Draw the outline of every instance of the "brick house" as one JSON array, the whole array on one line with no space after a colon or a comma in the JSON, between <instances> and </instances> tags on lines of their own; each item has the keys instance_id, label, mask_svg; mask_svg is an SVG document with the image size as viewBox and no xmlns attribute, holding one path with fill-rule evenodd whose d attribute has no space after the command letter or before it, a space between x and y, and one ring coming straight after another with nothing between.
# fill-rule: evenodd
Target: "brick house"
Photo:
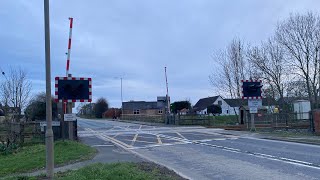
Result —
<instances>
[{"instance_id":1,"label":"brick house","mask_svg":"<svg viewBox=\"0 0 320 180\"><path fill-rule=\"evenodd\" d=\"M122 104L123 110L123 114L126 115L161 115L165 114L165 111L167 107L167 103L166 98L165 96L159 96L158 98L157 96L157 101L135 101L123 102Z\"/></svg>"}]
</instances>

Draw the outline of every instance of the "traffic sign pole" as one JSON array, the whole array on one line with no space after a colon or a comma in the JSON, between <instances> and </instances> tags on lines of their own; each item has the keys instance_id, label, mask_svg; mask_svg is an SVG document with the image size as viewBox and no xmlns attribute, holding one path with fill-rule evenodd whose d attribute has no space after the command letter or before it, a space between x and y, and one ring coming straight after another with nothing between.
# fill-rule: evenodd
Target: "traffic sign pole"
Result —
<instances>
[{"instance_id":1,"label":"traffic sign pole","mask_svg":"<svg viewBox=\"0 0 320 180\"><path fill-rule=\"evenodd\" d=\"M256 80L257 81L249 80L242 80L242 92L243 96L241 97L244 99L248 99L248 102L249 112L251 115L251 125L250 130L252 131L256 131L254 117L255 119L255 113L259 112L258 111L258 108L262 106L262 98L261 93L262 83L261 79L260 81Z\"/></svg>"},{"instance_id":2,"label":"traffic sign pole","mask_svg":"<svg viewBox=\"0 0 320 180\"><path fill-rule=\"evenodd\" d=\"M251 114L251 127L250 131L256 131L255 125L254 116L256 114L252 113Z\"/></svg>"},{"instance_id":3,"label":"traffic sign pole","mask_svg":"<svg viewBox=\"0 0 320 180\"><path fill-rule=\"evenodd\" d=\"M74 135L73 131L74 127L73 129L73 121L69 121L68 124L69 140L74 140L73 133ZM72 114L72 102L68 102L67 105L67 113L65 114ZM72 75L70 74L68 74L68 77L72 77Z\"/></svg>"},{"instance_id":4,"label":"traffic sign pole","mask_svg":"<svg viewBox=\"0 0 320 180\"><path fill-rule=\"evenodd\" d=\"M70 140L74 140L74 133L73 130L74 132L73 128L74 130L73 126L74 122L73 121L69 121L68 124L69 134L69 138ZM71 114L72 112L72 103L68 103L67 106L67 110L68 114Z\"/></svg>"}]
</instances>

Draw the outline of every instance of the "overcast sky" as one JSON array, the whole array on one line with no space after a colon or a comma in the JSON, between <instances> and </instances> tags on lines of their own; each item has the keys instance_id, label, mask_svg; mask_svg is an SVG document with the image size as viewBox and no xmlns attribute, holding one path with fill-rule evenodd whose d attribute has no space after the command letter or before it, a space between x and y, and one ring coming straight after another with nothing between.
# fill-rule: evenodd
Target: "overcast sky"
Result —
<instances>
[{"instance_id":1,"label":"overcast sky","mask_svg":"<svg viewBox=\"0 0 320 180\"><path fill-rule=\"evenodd\" d=\"M208 77L214 70L215 66L212 59L213 52L224 48L235 37L239 38L250 44L256 44L266 39L272 35L278 21L285 19L292 13L298 12L303 13L310 11L319 13L320 7L320 0L175 0L93 0L89 1L79 0L50 0L51 46L51 59L52 77L65 75L66 57L69 27L68 17L74 17L74 23L71 54L70 73L77 77L93 77L93 98L105 97L109 102L111 106L121 107L120 90L120 80L115 77L123 77L123 101L136 100L155 101L157 96L164 96L166 92L164 70L167 65L169 92L172 101L190 99L193 105L202 97L218 95L210 84ZM45 91L44 29L43 6L43 0L0 0L0 66L5 72L10 67L20 67L26 70L33 86L33 93Z\"/></svg>"}]
</instances>

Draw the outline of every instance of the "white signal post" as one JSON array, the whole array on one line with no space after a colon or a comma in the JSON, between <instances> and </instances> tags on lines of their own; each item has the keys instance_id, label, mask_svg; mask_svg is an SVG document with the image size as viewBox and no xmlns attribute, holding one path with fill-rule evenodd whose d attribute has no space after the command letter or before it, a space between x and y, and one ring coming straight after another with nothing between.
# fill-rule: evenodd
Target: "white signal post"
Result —
<instances>
[{"instance_id":1,"label":"white signal post","mask_svg":"<svg viewBox=\"0 0 320 180\"><path fill-rule=\"evenodd\" d=\"M70 23L69 35L68 44L67 60L66 71L66 77L72 77L72 76L70 73L69 75L70 63L71 48L72 36L73 20L73 18L71 17L69 17ZM72 140L74 139L73 134L73 122L70 121L68 125L69 127L69 139ZM66 114L71 114L72 112L72 103L67 103L63 105L67 106L66 107Z\"/></svg>"}]
</instances>

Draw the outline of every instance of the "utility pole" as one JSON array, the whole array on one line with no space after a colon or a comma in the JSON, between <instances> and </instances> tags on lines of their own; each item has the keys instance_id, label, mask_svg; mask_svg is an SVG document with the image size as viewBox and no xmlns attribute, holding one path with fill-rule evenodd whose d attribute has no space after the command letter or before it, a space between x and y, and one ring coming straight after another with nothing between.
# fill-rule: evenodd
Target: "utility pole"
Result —
<instances>
[{"instance_id":1,"label":"utility pole","mask_svg":"<svg viewBox=\"0 0 320 180\"><path fill-rule=\"evenodd\" d=\"M165 73L166 87L166 92L167 92L166 96L167 102L167 106L168 110L167 111L169 115L170 113L170 101L168 91L168 84L167 77L166 66L165 69Z\"/></svg>"},{"instance_id":2,"label":"utility pole","mask_svg":"<svg viewBox=\"0 0 320 180\"><path fill-rule=\"evenodd\" d=\"M53 179L54 175L54 151L52 123L52 112L51 91L51 80L50 49L50 33L49 12L49 0L44 0L44 14L45 36L45 59L46 81L46 116L47 126L45 135L46 147L46 174L48 179Z\"/></svg>"},{"instance_id":3,"label":"utility pole","mask_svg":"<svg viewBox=\"0 0 320 180\"><path fill-rule=\"evenodd\" d=\"M122 76L121 79L121 116L123 116L123 105L122 107L123 101L123 95L122 88L123 90L122 85Z\"/></svg>"}]
</instances>

